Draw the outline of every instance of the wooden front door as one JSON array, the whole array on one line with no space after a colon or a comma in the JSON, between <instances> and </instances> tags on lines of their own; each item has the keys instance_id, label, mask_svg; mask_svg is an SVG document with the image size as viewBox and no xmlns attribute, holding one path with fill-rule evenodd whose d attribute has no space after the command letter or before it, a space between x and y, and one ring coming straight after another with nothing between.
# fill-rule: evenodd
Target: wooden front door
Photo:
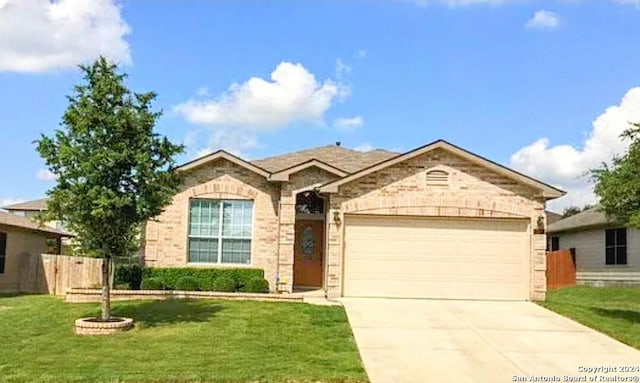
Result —
<instances>
[{"instance_id":1,"label":"wooden front door","mask_svg":"<svg viewBox=\"0 0 640 383\"><path fill-rule=\"evenodd\" d=\"M324 221L320 220L296 221L295 227L294 258L294 285L299 286L318 287L322 286L323 263L324 243Z\"/></svg>"}]
</instances>

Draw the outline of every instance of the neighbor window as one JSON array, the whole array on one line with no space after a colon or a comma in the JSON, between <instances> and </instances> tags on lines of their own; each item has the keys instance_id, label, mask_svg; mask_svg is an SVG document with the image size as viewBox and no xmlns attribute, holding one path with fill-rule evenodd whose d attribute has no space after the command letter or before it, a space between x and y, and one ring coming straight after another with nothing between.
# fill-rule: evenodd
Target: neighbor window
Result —
<instances>
[{"instance_id":1,"label":"neighbor window","mask_svg":"<svg viewBox=\"0 0 640 383\"><path fill-rule=\"evenodd\" d=\"M3 274L5 270L6 254L7 234L2 232L0 232L0 274Z\"/></svg>"},{"instance_id":2,"label":"neighbor window","mask_svg":"<svg viewBox=\"0 0 640 383\"><path fill-rule=\"evenodd\" d=\"M627 265L627 241L626 228L622 228L620 229L609 229L605 230L605 260L607 265Z\"/></svg>"},{"instance_id":3,"label":"neighbor window","mask_svg":"<svg viewBox=\"0 0 640 383\"><path fill-rule=\"evenodd\" d=\"M189 231L188 250L189 262L206 263L251 264L252 213L253 201L235 200L203 200L196 199L190 201L189 218Z\"/></svg>"}]
</instances>

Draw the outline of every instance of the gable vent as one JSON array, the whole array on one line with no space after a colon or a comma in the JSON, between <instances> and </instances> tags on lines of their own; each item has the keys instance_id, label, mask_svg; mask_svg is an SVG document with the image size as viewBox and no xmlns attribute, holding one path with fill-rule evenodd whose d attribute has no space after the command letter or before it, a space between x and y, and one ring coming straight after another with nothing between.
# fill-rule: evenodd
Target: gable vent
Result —
<instances>
[{"instance_id":1,"label":"gable vent","mask_svg":"<svg viewBox=\"0 0 640 383\"><path fill-rule=\"evenodd\" d=\"M431 170L426 173L426 184L436 186L446 186L448 183L449 175L446 171L440 170Z\"/></svg>"}]
</instances>

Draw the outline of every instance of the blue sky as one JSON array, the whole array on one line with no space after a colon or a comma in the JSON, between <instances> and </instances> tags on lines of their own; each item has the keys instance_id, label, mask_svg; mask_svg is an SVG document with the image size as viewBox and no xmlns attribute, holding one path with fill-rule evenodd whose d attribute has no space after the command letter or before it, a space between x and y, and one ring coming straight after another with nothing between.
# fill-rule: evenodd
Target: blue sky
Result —
<instances>
[{"instance_id":1,"label":"blue sky","mask_svg":"<svg viewBox=\"0 0 640 383\"><path fill-rule=\"evenodd\" d=\"M168 1L0 0L0 119L4 146L0 154L0 168L5 181L0 183L0 203L41 197L54 183L35 150L34 139L57 128L73 86L81 80L75 65L103 54L121 63L121 69L129 74L128 85L136 91L155 90L159 95L155 106L165 112L156 128L176 141L187 144L188 149L179 162L221 147L252 159L341 141L344 146L365 150L372 147L405 151L440 138L568 190L570 194L550 206L560 211L566 205L594 202L591 186L581 174L627 148L617 137L630 120L640 122L640 0L564 1L502 0L358 1Z\"/></svg>"}]
</instances>

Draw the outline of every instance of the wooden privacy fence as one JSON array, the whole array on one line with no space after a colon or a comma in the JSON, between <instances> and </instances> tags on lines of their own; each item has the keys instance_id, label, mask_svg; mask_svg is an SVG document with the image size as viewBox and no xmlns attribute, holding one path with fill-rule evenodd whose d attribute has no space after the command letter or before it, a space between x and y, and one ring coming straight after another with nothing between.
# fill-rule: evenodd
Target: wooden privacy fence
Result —
<instances>
[{"instance_id":1,"label":"wooden privacy fence","mask_svg":"<svg viewBox=\"0 0 640 383\"><path fill-rule=\"evenodd\" d=\"M558 288L575 285L576 283L576 267L574 254L568 249L566 250L562 250L547 252L546 254L547 268L546 272L547 288L550 289Z\"/></svg>"},{"instance_id":2,"label":"wooden privacy fence","mask_svg":"<svg viewBox=\"0 0 640 383\"><path fill-rule=\"evenodd\" d=\"M101 273L102 259L46 254L36 255L28 254L24 254L21 258L20 271L20 290L24 292L46 293L54 295L65 295L68 288L78 288L99 287L101 283Z\"/></svg>"}]
</instances>

